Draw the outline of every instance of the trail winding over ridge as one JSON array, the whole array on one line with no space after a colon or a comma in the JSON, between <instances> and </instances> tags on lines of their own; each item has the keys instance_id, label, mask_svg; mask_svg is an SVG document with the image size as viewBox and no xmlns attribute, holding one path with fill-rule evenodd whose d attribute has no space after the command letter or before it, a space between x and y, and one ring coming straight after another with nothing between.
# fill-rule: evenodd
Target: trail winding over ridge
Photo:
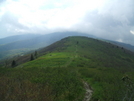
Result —
<instances>
[{"instance_id":1,"label":"trail winding over ridge","mask_svg":"<svg viewBox=\"0 0 134 101\"><path fill-rule=\"evenodd\" d=\"M83 101L90 101L92 94L93 90L92 89L87 82L83 81L84 86L86 91ZM75 56L75 59L78 55L77 56L78 48L78 43L77 41L76 47L74 52Z\"/></svg>"}]
</instances>

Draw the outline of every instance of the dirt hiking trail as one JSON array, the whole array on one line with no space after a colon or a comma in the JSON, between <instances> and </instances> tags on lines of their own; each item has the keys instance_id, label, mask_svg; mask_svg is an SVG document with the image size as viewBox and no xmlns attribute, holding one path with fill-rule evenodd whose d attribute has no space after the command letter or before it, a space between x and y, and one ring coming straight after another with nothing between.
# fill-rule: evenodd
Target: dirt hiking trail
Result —
<instances>
[{"instance_id":1,"label":"dirt hiking trail","mask_svg":"<svg viewBox=\"0 0 134 101\"><path fill-rule=\"evenodd\" d=\"M83 100L84 101L90 101L92 94L93 90L92 89L87 82L83 81L84 86L86 90L85 96Z\"/></svg>"}]
</instances>

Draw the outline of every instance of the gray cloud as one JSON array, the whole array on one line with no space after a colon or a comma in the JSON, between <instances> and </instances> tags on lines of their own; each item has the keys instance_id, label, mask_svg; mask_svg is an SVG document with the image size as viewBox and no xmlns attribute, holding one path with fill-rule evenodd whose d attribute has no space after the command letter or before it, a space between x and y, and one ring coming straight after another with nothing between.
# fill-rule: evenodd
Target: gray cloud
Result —
<instances>
[{"instance_id":1,"label":"gray cloud","mask_svg":"<svg viewBox=\"0 0 134 101\"><path fill-rule=\"evenodd\" d=\"M27 27L23 25L18 22L18 18L14 16L11 14L9 13L11 12L7 12L1 17L0 26L1 29L0 30L3 35L4 33L4 35L0 37L3 37L6 33L6 36L9 36L14 35L18 33L22 33L20 32L24 30L28 30L28 28Z\"/></svg>"},{"instance_id":2,"label":"gray cloud","mask_svg":"<svg viewBox=\"0 0 134 101\"><path fill-rule=\"evenodd\" d=\"M134 31L134 1L132 0L107 0L107 2L102 6L98 8L93 10L88 10L84 12L86 12L83 17L82 15L77 12L81 12L80 13L83 11L78 11L82 9L77 9L75 14L73 9L69 9L73 11L74 12L70 13L72 11L68 11L68 9L65 10L66 13L62 13L64 12L64 9L60 10L53 10L55 11L50 10L50 12L42 12L46 15L44 15L41 13L37 18L39 21L34 18L34 20L31 20L36 14L28 12L27 14L29 14L26 16L30 16L30 14L34 14L32 15L30 20L35 22L29 23L31 24L30 28L27 24L29 24L26 19L25 23L22 23L18 20L20 20L20 16L15 16L17 15L10 13L12 12L6 11L0 18L1 18L0 23L0 32L2 32L6 35L11 35L19 33L49 33L59 31L77 31L84 32L90 34L91 34L104 38L129 43L134 45L134 34L133 34L129 32ZM71 25L70 23L68 24L72 26L64 26L67 21L65 21L63 20L68 20L68 22L75 21L75 23ZM74 16L79 20L73 21L75 20ZM43 16L41 19L44 18L42 19L44 20L40 20L40 17L41 16ZM58 25L62 27L57 27L54 25ZM57 11L59 15L55 15ZM63 19L61 18L66 17L66 19ZM80 16L78 19L77 16ZM0 1L1 3L3 0ZM66 16L63 15L66 14ZM60 17L60 19L57 18ZM73 19L73 20L71 19L72 17ZM0 35L1 37L3 36L1 35ZM70 19L67 18L69 17Z\"/></svg>"},{"instance_id":3,"label":"gray cloud","mask_svg":"<svg viewBox=\"0 0 134 101\"><path fill-rule=\"evenodd\" d=\"M6 25L11 25L13 27L23 29L24 29L28 28L19 23L19 19L15 16L13 15L9 12L8 12L6 13L2 16L1 21L2 22Z\"/></svg>"},{"instance_id":4,"label":"gray cloud","mask_svg":"<svg viewBox=\"0 0 134 101\"><path fill-rule=\"evenodd\" d=\"M100 37L113 40L120 41L132 44L134 45L134 36L131 32L130 34L130 30L133 30L134 32L134 1L132 0L123 0L125 1L119 0L112 0L114 1L106 5L105 6L102 10L96 10L88 12L85 16L82 22L83 23L77 26L77 25L73 28L76 28L76 30L80 30L80 31L88 33L93 34ZM84 25L86 26L83 26Z\"/></svg>"}]
</instances>

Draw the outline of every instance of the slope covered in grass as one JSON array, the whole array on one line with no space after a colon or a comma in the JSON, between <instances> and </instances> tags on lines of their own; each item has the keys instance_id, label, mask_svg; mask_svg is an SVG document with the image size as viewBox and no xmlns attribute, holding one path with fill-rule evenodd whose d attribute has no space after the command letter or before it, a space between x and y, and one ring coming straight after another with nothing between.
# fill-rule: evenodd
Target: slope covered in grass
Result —
<instances>
[{"instance_id":1,"label":"slope covered in grass","mask_svg":"<svg viewBox=\"0 0 134 101\"><path fill-rule=\"evenodd\" d=\"M28 51L37 49L43 47L45 47L59 40L68 36L83 36L94 37L94 36L87 34L76 32L56 32L54 33L46 34L42 35L38 34L33 34L17 35L8 37L0 39L0 60L2 59L9 58L27 53Z\"/></svg>"},{"instance_id":2,"label":"slope covered in grass","mask_svg":"<svg viewBox=\"0 0 134 101\"><path fill-rule=\"evenodd\" d=\"M24 101L26 100L31 101L35 100L41 101L45 100L46 101L81 101L84 97L85 91L83 81L88 82L93 90L92 101L123 101L121 100L130 101L134 101L134 90L133 86L134 70L134 53L127 50L123 48L98 40L85 37L69 37L61 40L49 46L38 51L38 58L20 65L14 68L1 68L0 75L0 79L4 82L0 82L0 88L2 92L0 94L2 100L8 101L13 100L15 101L20 100Z\"/></svg>"}]
</instances>

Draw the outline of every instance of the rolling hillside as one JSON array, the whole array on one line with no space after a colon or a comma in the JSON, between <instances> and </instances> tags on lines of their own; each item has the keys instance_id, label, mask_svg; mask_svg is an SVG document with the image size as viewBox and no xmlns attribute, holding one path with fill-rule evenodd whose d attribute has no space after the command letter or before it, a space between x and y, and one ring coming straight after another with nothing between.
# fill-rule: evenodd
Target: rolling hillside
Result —
<instances>
[{"instance_id":1,"label":"rolling hillside","mask_svg":"<svg viewBox=\"0 0 134 101\"><path fill-rule=\"evenodd\" d=\"M63 38L70 36L84 36L92 38L95 38L100 40L102 39L91 35L77 32L57 32L53 33L44 35L32 34L18 35L5 38L1 39L0 40L0 60L3 59L8 59L12 57L20 55L21 56L27 53L27 52L36 50L36 49L48 46L57 41ZM133 51L134 51L134 46L128 44L116 42L117 41L112 41L104 39L102 40L107 41L111 43L119 46L130 50Z\"/></svg>"},{"instance_id":2,"label":"rolling hillside","mask_svg":"<svg viewBox=\"0 0 134 101\"><path fill-rule=\"evenodd\" d=\"M11 60L15 60L15 65L11 69L11 61L6 67L10 67L10 68L0 68L0 80L3 82L0 82L0 88L2 92L0 92L0 99L6 101L19 100L26 101L24 100L33 101L31 100L40 101L82 101L85 95L85 91L83 82L87 82L93 90L93 94L91 100L92 101L123 101L121 100L128 101L133 101L134 99L134 58L134 53L128 50L118 46L102 41L90 38L84 37L75 37L68 37L61 40L45 48L36 51L38 54L33 53L20 57ZM31 54L35 57L31 61Z\"/></svg>"},{"instance_id":3,"label":"rolling hillside","mask_svg":"<svg viewBox=\"0 0 134 101\"><path fill-rule=\"evenodd\" d=\"M39 48L45 47L59 40L68 36L83 36L94 37L94 36L82 33L74 32L57 32L55 33L48 34L42 35L37 35L33 34L19 35L13 36L1 39L0 40L0 59L10 58L14 56L23 55L28 52L34 50L38 49Z\"/></svg>"}]
</instances>

